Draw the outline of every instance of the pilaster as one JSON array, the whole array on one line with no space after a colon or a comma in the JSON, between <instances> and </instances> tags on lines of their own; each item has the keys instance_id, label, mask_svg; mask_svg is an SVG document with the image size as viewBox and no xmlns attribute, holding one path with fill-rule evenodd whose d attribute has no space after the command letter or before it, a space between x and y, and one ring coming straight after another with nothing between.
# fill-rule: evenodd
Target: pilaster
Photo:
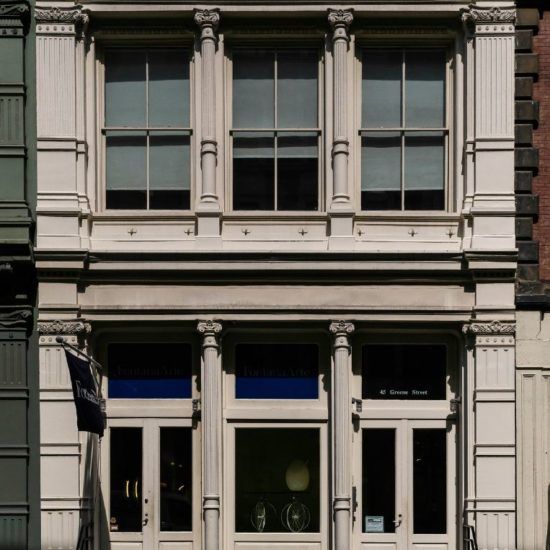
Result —
<instances>
[{"instance_id":1,"label":"pilaster","mask_svg":"<svg viewBox=\"0 0 550 550\"><path fill-rule=\"evenodd\" d=\"M343 321L337 321L330 324L329 330L333 337L332 343L333 365L333 382L334 394L332 418L334 478L333 488L334 494L333 503L335 538L335 550L348 550L350 546L351 519L351 411L350 374L350 354L351 350L350 337L354 331L354 326L351 322Z\"/></svg>"},{"instance_id":2,"label":"pilaster","mask_svg":"<svg viewBox=\"0 0 550 550\"><path fill-rule=\"evenodd\" d=\"M195 10L194 19L200 30L201 74L201 140L200 147L202 179L201 180L200 199L197 205L197 237L216 238L220 237L220 214L221 210L216 185L216 177L218 150L218 143L216 129L216 92L215 85L216 79L215 68L217 39L216 35L220 19L219 11L215 9Z\"/></svg>"},{"instance_id":3,"label":"pilaster","mask_svg":"<svg viewBox=\"0 0 550 550\"><path fill-rule=\"evenodd\" d=\"M88 23L88 16L79 5L67 7L38 7L35 12L37 37L37 87L38 179L38 248L80 248L79 205L79 195L77 183L77 168L78 152L77 111L78 90L77 81L77 44L80 31Z\"/></svg>"},{"instance_id":4,"label":"pilaster","mask_svg":"<svg viewBox=\"0 0 550 550\"><path fill-rule=\"evenodd\" d=\"M348 161L350 148L347 122L348 118L348 102L347 98L348 74L348 68L349 28L353 21L353 10L328 9L328 21L332 31L333 79L333 141L332 145L333 191L329 209L330 217L331 244L338 246L338 242L349 246L353 231L353 208L349 193L348 170Z\"/></svg>"},{"instance_id":5,"label":"pilaster","mask_svg":"<svg viewBox=\"0 0 550 550\"><path fill-rule=\"evenodd\" d=\"M55 341L58 335L63 336L66 342L78 346L82 344L86 335L90 333L90 324L80 320L51 320L38 322L39 347L40 395L41 429L41 465L42 483L41 488L42 548L75 548L77 540L82 507L86 507L85 496L82 492L82 483L83 469L90 466L81 461L81 456L87 456L83 447L87 435L78 433L69 372L63 347Z\"/></svg>"},{"instance_id":6,"label":"pilaster","mask_svg":"<svg viewBox=\"0 0 550 550\"><path fill-rule=\"evenodd\" d=\"M198 322L197 329L202 337L202 401L201 412L202 416L203 466L203 506L205 550L219 550L221 546L219 534L221 486L220 482L221 462L221 428L222 424L221 403L222 398L221 383L221 372L219 338L222 330L222 324L209 320Z\"/></svg>"},{"instance_id":7,"label":"pilaster","mask_svg":"<svg viewBox=\"0 0 550 550\"><path fill-rule=\"evenodd\" d=\"M472 249L483 250L515 249L514 151L514 48L516 11L514 7L484 7L473 5L463 13L463 19L467 26L473 43L473 50L468 52L469 58L475 56L474 80L474 134L473 153L475 157L473 200L470 210L473 222Z\"/></svg>"},{"instance_id":8,"label":"pilaster","mask_svg":"<svg viewBox=\"0 0 550 550\"><path fill-rule=\"evenodd\" d=\"M470 340L473 350L473 364L468 376L465 391L467 398L468 415L472 415L468 445L467 477L470 481L466 494L465 518L468 523L475 525L479 549L512 550L516 548L516 479L515 474L516 452L515 403L515 323L494 321L489 322L473 322L463 327L463 332Z\"/></svg>"}]
</instances>

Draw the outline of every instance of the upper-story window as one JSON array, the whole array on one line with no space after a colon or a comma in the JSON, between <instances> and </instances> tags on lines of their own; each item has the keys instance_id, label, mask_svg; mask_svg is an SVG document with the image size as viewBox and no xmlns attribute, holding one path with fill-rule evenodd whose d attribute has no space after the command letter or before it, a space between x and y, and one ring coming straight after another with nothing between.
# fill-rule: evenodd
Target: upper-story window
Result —
<instances>
[{"instance_id":1,"label":"upper-story window","mask_svg":"<svg viewBox=\"0 0 550 550\"><path fill-rule=\"evenodd\" d=\"M105 51L105 108L103 132L105 143L105 153L106 209L116 209L181 210L190 208L190 106L189 57L187 52L181 48L159 49L113 49Z\"/></svg>"},{"instance_id":2,"label":"upper-story window","mask_svg":"<svg viewBox=\"0 0 550 550\"><path fill-rule=\"evenodd\" d=\"M363 50L361 143L362 152L361 173L361 210L445 210L448 190L447 177L449 133L446 96L447 55L445 50L439 49L424 50L418 49L369 49Z\"/></svg>"},{"instance_id":3,"label":"upper-story window","mask_svg":"<svg viewBox=\"0 0 550 550\"><path fill-rule=\"evenodd\" d=\"M233 163L232 186L233 210L296 211L314 211L319 209L319 148L320 138L318 89L319 57L317 51L304 49L236 49L233 53L233 78L232 141Z\"/></svg>"}]
</instances>

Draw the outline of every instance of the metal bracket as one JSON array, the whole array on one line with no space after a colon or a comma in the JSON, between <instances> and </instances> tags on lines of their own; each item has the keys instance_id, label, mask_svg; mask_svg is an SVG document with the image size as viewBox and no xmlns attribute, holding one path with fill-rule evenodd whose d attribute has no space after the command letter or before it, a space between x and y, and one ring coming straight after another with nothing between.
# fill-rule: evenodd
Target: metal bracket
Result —
<instances>
[{"instance_id":1,"label":"metal bracket","mask_svg":"<svg viewBox=\"0 0 550 550\"><path fill-rule=\"evenodd\" d=\"M354 398L352 398L352 405L356 406L355 407L355 412L357 413L361 413L363 409L362 404L362 399Z\"/></svg>"}]
</instances>

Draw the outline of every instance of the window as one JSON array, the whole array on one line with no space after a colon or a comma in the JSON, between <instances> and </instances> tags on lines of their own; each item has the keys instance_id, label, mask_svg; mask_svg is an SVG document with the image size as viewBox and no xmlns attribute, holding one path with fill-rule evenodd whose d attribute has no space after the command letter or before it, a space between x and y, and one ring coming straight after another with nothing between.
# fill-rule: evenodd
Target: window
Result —
<instances>
[{"instance_id":1,"label":"window","mask_svg":"<svg viewBox=\"0 0 550 550\"><path fill-rule=\"evenodd\" d=\"M189 59L188 54L182 49L110 49L105 52L105 112L104 116L106 209L143 209L154 210L163 209L178 210L190 208L190 176Z\"/></svg>"},{"instance_id":2,"label":"window","mask_svg":"<svg viewBox=\"0 0 550 550\"><path fill-rule=\"evenodd\" d=\"M361 178L361 210L445 210L446 170L449 132L446 113L446 52L442 50L392 49L367 49L363 51L361 145L362 149Z\"/></svg>"},{"instance_id":3,"label":"window","mask_svg":"<svg viewBox=\"0 0 550 550\"><path fill-rule=\"evenodd\" d=\"M319 205L319 142L320 136L318 108L318 53L313 50L277 50L265 49L239 50L233 52L233 127L231 132L233 153L233 210L255 210L310 211L317 210Z\"/></svg>"}]
</instances>

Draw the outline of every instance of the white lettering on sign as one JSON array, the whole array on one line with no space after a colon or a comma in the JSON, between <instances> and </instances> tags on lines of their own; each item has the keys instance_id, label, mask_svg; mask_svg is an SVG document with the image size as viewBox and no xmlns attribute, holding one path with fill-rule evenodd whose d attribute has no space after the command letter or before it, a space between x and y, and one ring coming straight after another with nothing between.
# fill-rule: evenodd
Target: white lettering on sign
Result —
<instances>
[{"instance_id":1,"label":"white lettering on sign","mask_svg":"<svg viewBox=\"0 0 550 550\"><path fill-rule=\"evenodd\" d=\"M99 400L95 394L85 388L82 388L81 385L80 381L76 380L77 396L80 398L84 399L97 405L99 405Z\"/></svg>"}]
</instances>

